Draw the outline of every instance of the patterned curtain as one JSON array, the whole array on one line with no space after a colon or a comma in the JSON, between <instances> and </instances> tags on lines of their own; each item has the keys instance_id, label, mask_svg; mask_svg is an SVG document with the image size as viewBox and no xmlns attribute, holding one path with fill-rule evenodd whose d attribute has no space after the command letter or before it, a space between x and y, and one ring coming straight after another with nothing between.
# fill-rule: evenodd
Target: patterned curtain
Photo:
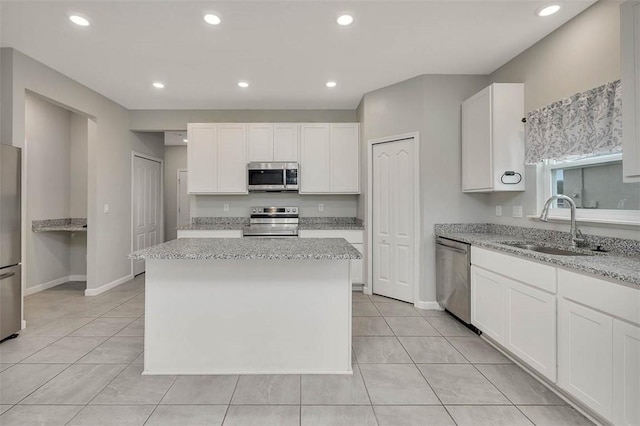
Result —
<instances>
[{"instance_id":1,"label":"patterned curtain","mask_svg":"<svg viewBox=\"0 0 640 426\"><path fill-rule=\"evenodd\" d=\"M570 97L533 111L527 114L525 164L534 164L547 160L562 160L579 158L602 154L622 152L621 81L618 80Z\"/></svg>"}]
</instances>

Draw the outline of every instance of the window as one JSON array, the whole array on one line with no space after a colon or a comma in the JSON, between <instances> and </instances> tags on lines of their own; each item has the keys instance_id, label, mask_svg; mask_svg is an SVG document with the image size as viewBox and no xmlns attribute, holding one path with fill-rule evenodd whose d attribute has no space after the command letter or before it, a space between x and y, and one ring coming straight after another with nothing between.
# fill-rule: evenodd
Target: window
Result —
<instances>
[{"instance_id":1,"label":"window","mask_svg":"<svg viewBox=\"0 0 640 426\"><path fill-rule=\"evenodd\" d=\"M578 160L554 161L546 161L543 166L544 174L544 191L542 203L552 195L563 194L572 198L575 202L578 209L577 217L583 220L592 220L596 222L640 223L640 183L624 183L622 169L622 154L596 156ZM554 203L549 217L562 219L569 216L569 204L559 200Z\"/></svg>"}]
</instances>

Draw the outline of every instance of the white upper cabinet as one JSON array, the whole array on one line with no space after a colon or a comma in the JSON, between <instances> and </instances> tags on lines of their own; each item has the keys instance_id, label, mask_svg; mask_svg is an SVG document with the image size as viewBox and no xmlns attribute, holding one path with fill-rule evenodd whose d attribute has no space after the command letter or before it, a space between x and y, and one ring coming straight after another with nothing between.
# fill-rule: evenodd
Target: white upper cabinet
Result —
<instances>
[{"instance_id":1,"label":"white upper cabinet","mask_svg":"<svg viewBox=\"0 0 640 426\"><path fill-rule=\"evenodd\" d=\"M621 6L622 83L623 97L623 173L625 182L640 182L640 1L626 1Z\"/></svg>"},{"instance_id":2,"label":"white upper cabinet","mask_svg":"<svg viewBox=\"0 0 640 426\"><path fill-rule=\"evenodd\" d=\"M249 125L249 162L256 162L283 161L290 162L298 162L299 125L292 123L253 123Z\"/></svg>"},{"instance_id":3,"label":"white upper cabinet","mask_svg":"<svg viewBox=\"0 0 640 426\"><path fill-rule=\"evenodd\" d=\"M305 194L316 193L331 193L354 194L359 193L359 123L311 123L301 125L300 192Z\"/></svg>"},{"instance_id":4,"label":"white upper cabinet","mask_svg":"<svg viewBox=\"0 0 640 426\"><path fill-rule=\"evenodd\" d=\"M524 114L524 85L520 83L495 83L465 101L462 105L462 190L468 192L524 191L525 187L524 182L524 125L522 121Z\"/></svg>"},{"instance_id":5,"label":"white upper cabinet","mask_svg":"<svg viewBox=\"0 0 640 426\"><path fill-rule=\"evenodd\" d=\"M207 123L189 123L188 128L188 192L198 194L212 194L223 193L242 194L247 193L246 173L247 155L247 125L243 124Z\"/></svg>"}]
</instances>

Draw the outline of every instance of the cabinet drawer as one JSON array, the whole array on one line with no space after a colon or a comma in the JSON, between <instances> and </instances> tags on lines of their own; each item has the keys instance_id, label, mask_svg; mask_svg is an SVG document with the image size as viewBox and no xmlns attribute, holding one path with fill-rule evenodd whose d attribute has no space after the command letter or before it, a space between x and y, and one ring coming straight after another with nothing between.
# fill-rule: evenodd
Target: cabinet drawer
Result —
<instances>
[{"instance_id":1,"label":"cabinet drawer","mask_svg":"<svg viewBox=\"0 0 640 426\"><path fill-rule=\"evenodd\" d=\"M342 238L346 239L349 243L354 244L363 244L363 231L359 230L299 230L299 237L304 238Z\"/></svg>"},{"instance_id":2,"label":"cabinet drawer","mask_svg":"<svg viewBox=\"0 0 640 426\"><path fill-rule=\"evenodd\" d=\"M238 230L177 230L177 238L242 238L242 231Z\"/></svg>"},{"instance_id":3,"label":"cabinet drawer","mask_svg":"<svg viewBox=\"0 0 640 426\"><path fill-rule=\"evenodd\" d=\"M541 264L514 256L472 246L471 251L471 262L472 264L522 282L532 286L555 294L557 290L556 268L548 265Z\"/></svg>"}]
</instances>

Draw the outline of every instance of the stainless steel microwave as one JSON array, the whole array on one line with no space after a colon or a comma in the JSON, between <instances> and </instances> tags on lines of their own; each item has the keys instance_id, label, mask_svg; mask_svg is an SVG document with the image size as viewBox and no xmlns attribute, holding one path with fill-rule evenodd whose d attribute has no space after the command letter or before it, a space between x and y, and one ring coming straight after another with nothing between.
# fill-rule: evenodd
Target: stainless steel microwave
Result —
<instances>
[{"instance_id":1,"label":"stainless steel microwave","mask_svg":"<svg viewBox=\"0 0 640 426\"><path fill-rule=\"evenodd\" d=\"M276 192L293 191L297 192L299 190L298 169L298 163L292 162L253 162L248 164L247 168L248 172L248 192Z\"/></svg>"}]
</instances>

